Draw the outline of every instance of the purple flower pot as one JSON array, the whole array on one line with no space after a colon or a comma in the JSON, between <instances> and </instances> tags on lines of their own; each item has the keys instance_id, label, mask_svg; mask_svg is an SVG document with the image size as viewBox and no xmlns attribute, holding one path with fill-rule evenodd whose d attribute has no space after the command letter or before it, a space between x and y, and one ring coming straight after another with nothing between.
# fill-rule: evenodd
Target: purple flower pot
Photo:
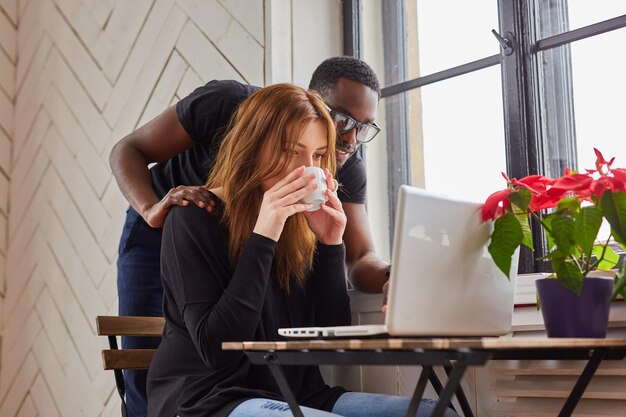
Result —
<instances>
[{"instance_id":1,"label":"purple flower pot","mask_svg":"<svg viewBox=\"0 0 626 417\"><path fill-rule=\"evenodd\" d=\"M607 332L610 302L610 298L613 288L613 279L586 277L583 281L583 287L580 297L567 288L561 285L557 279L544 278L535 281L545 326L548 337L600 338L605 338Z\"/></svg>"}]
</instances>

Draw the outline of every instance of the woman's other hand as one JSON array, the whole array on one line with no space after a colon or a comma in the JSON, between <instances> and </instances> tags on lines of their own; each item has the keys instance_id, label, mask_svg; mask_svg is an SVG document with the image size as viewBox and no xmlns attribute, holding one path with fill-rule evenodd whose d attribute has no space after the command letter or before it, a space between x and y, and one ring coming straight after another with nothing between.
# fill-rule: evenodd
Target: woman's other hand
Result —
<instances>
[{"instance_id":1,"label":"woman's other hand","mask_svg":"<svg viewBox=\"0 0 626 417\"><path fill-rule=\"evenodd\" d=\"M316 177L312 174L304 175L304 166L295 169L264 193L263 199L257 220L253 232L262 235L276 241L280 238L286 219L290 216L299 212L303 212L312 207L312 204L299 203L300 200L317 188L317 185L312 180Z\"/></svg>"},{"instance_id":2,"label":"woman's other hand","mask_svg":"<svg viewBox=\"0 0 626 417\"><path fill-rule=\"evenodd\" d=\"M326 192L327 202L321 206L319 210L312 212L305 212L305 216L311 229L315 234L320 242L327 245L337 245L342 243L343 239L343 235L347 222L343 207L336 194L336 190L337 184L328 170L325 169L327 188Z\"/></svg>"}]
</instances>

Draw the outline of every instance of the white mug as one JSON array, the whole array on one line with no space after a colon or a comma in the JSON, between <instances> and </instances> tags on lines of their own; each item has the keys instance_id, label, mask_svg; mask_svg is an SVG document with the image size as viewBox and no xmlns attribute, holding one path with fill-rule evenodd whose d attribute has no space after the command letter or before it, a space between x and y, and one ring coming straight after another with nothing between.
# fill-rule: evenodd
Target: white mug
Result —
<instances>
[{"instance_id":1,"label":"white mug","mask_svg":"<svg viewBox=\"0 0 626 417\"><path fill-rule=\"evenodd\" d=\"M305 168L305 175L315 174L314 182L319 186L309 194L302 199L301 202L304 203L312 204L312 207L306 211L315 211L319 210L321 206L328 200L325 193L328 187L326 181L325 173L323 169L318 167L310 166Z\"/></svg>"}]
</instances>

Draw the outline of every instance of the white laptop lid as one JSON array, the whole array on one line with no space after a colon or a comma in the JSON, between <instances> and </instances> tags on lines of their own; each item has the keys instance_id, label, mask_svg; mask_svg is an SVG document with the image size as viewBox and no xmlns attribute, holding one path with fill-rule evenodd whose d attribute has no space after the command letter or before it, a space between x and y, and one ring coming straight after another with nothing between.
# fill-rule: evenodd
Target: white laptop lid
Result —
<instances>
[{"instance_id":1,"label":"white laptop lid","mask_svg":"<svg viewBox=\"0 0 626 417\"><path fill-rule=\"evenodd\" d=\"M402 185L399 190L395 223L395 229L386 326L390 335L439 336L477 336L500 335L510 332L513 307L514 286L517 267L517 253L513 260L510 281L496 266L487 250L492 224L481 222L479 212L481 204L438 195L413 187Z\"/></svg>"}]
</instances>

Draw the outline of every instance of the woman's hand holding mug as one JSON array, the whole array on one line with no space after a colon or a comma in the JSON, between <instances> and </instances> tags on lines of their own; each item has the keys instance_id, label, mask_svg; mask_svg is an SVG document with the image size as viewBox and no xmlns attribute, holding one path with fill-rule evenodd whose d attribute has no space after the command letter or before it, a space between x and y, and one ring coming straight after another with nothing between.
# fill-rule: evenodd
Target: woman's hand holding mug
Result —
<instances>
[{"instance_id":1,"label":"woman's hand holding mug","mask_svg":"<svg viewBox=\"0 0 626 417\"><path fill-rule=\"evenodd\" d=\"M255 226L253 231L258 234L262 235L276 241L280 238L286 219L290 216L296 213L305 211L311 208L311 204L301 202L302 199L316 189L318 186L313 180L315 175L309 174L305 174L304 166L295 169L264 193L263 199Z\"/></svg>"},{"instance_id":2,"label":"woman's hand holding mug","mask_svg":"<svg viewBox=\"0 0 626 417\"><path fill-rule=\"evenodd\" d=\"M315 168L323 173L323 179L325 187L318 187L316 191L322 188L325 188L323 195L325 203L320 203L319 210L305 212L304 214L307 219L309 226L315 234L320 242L327 245L337 245L342 243L344 230L346 225L346 217L341 203L336 194L338 184L328 170L323 170L320 168ZM316 196L318 202L320 196Z\"/></svg>"}]
</instances>

